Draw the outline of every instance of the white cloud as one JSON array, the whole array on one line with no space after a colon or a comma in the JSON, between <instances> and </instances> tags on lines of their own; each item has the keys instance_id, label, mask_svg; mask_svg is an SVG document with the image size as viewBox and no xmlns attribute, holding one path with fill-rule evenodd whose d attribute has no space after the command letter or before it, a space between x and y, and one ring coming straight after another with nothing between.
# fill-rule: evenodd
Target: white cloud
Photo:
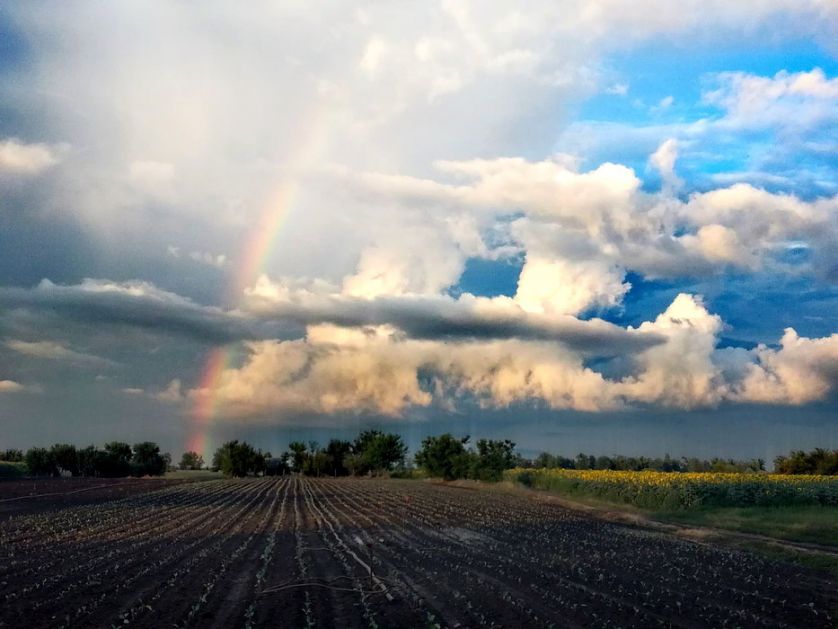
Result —
<instances>
[{"instance_id":1,"label":"white cloud","mask_svg":"<svg viewBox=\"0 0 838 629\"><path fill-rule=\"evenodd\" d=\"M37 341L31 342L19 340L11 340L6 343L7 347L19 353L32 357L52 360L67 361L80 364L103 365L114 364L110 360L91 354L73 350L59 343L51 341Z\"/></svg>"},{"instance_id":2,"label":"white cloud","mask_svg":"<svg viewBox=\"0 0 838 629\"><path fill-rule=\"evenodd\" d=\"M731 264L747 268L757 265L758 258L742 245L735 230L718 224L708 224L699 228L695 235L686 235L678 239L688 251L693 251L711 263Z\"/></svg>"},{"instance_id":3,"label":"white cloud","mask_svg":"<svg viewBox=\"0 0 838 629\"><path fill-rule=\"evenodd\" d=\"M630 123L611 121L579 121L570 125L560 133L557 145L587 157L593 162L618 155L634 160L670 139L678 141L685 172L697 187L745 182L805 194L833 195L836 191L831 157L838 149L838 99L836 95L837 78L829 78L819 67L809 71L795 72L781 71L770 77L743 72L725 72L706 76L701 102L692 107L684 103L677 122ZM706 172L702 167L722 159L737 164L728 172Z\"/></svg>"},{"instance_id":4,"label":"white cloud","mask_svg":"<svg viewBox=\"0 0 838 629\"><path fill-rule=\"evenodd\" d=\"M784 70L779 72L773 77L766 77L740 72L720 73L716 78L719 85L717 89L705 92L703 98L708 103L722 108L726 113L720 125L727 127L754 128L774 126L802 129L815 127L838 121L838 78L828 79L819 67L807 72L790 73Z\"/></svg>"},{"instance_id":5,"label":"white cloud","mask_svg":"<svg viewBox=\"0 0 838 629\"><path fill-rule=\"evenodd\" d=\"M619 305L631 285L622 282L624 274L620 269L613 267L606 261L595 260L571 261L559 259L548 259L528 256L520 275L515 300L527 312L579 315L593 308L607 309Z\"/></svg>"},{"instance_id":6,"label":"white cloud","mask_svg":"<svg viewBox=\"0 0 838 629\"><path fill-rule=\"evenodd\" d=\"M783 250L788 241L803 242L828 260L838 233L838 196L805 201L793 195L773 193L743 183L691 195L686 202L673 195L680 182L673 169L678 150L674 139L663 143L649 161L660 170L666 183L660 195L641 192L639 177L626 166L606 163L588 172L577 172L575 163L560 156L551 161L531 162L518 158L437 163L442 173L457 178L456 183L378 174L362 174L351 180L385 199L419 208L443 208L472 211L484 225L511 213L524 213L524 217L506 224L511 245L518 247L534 265L525 269L523 293L530 305L534 304L532 295L548 295L555 291L584 291L588 285L591 293L567 312L582 312L585 308L619 305L622 294L621 283L624 270L632 270L654 278L713 273L731 264L743 270L757 270ZM453 255L457 248L440 230L422 235L422 229L404 230L417 238L404 246L389 245L388 249L396 258L364 265L364 276L394 286L393 290L438 291L457 279L458 260L455 254L449 267L442 263L444 282L409 284L401 267L417 272L434 260L447 260L438 251L447 242ZM473 246L471 255L488 257L492 249ZM564 280L558 268L567 268L567 277L588 278L576 284ZM787 267L774 263L775 272ZM547 270L550 264L556 265L552 275ZM394 232L385 232L392 244ZM340 178L351 179L346 172Z\"/></svg>"},{"instance_id":7,"label":"white cloud","mask_svg":"<svg viewBox=\"0 0 838 629\"><path fill-rule=\"evenodd\" d=\"M658 102L651 110L658 112L663 111L671 107L674 102L674 98L672 95L668 95L668 96L661 98Z\"/></svg>"},{"instance_id":8,"label":"white cloud","mask_svg":"<svg viewBox=\"0 0 838 629\"><path fill-rule=\"evenodd\" d=\"M188 8L155 1L136 6L110 5L97 12L71 5L47 13L24 4L15 5L11 19L24 37L55 42L56 46L33 46L26 75L13 74L20 111L50 113L37 121L51 136L69 140L76 149L51 187L43 211L72 214L99 237L116 244L126 236L153 243L158 250L174 237L198 231L210 243L194 250L219 250L219 244L245 235L283 181L301 179L326 163L347 164L357 171L421 172L434 159L549 151L568 106L602 88L601 57L662 34L685 36L694 33L720 39L769 25L776 37L830 32L836 13L815 0L798 3L770 0L744 10L725 3L679 2L677 9L660 0L628 5L608 0L568 5L544 0L519 11L502 3L422 3L396 11L384 4L332 2L302 6L259 2L247 7L219 7L200 16ZM323 187L306 187L284 229L304 241L319 227L320 242L359 247L339 258L344 261L358 255L369 243L346 243L346 229L331 219L332 208L345 206ZM298 270L328 266L335 278L347 274L299 247L275 260L278 268ZM86 104L84 116L66 104L65 93ZM813 93L819 90L799 80L791 89ZM33 163L44 165L52 159L41 151ZM611 82L613 92L622 93L625 84ZM148 230L148 218L163 228ZM382 208L374 217L388 214L392 208ZM148 195L166 206L149 203Z\"/></svg>"},{"instance_id":9,"label":"white cloud","mask_svg":"<svg viewBox=\"0 0 838 629\"><path fill-rule=\"evenodd\" d=\"M209 252L193 250L186 254L187 258L195 262L209 266L218 268L222 268L228 264L229 260L226 254L213 254ZM184 255L180 246L168 245L166 249L168 255L174 258L180 259Z\"/></svg>"},{"instance_id":10,"label":"white cloud","mask_svg":"<svg viewBox=\"0 0 838 629\"><path fill-rule=\"evenodd\" d=\"M0 394L5 393L10 393L19 392L24 390L24 386L17 382L12 380L0 380Z\"/></svg>"},{"instance_id":11,"label":"white cloud","mask_svg":"<svg viewBox=\"0 0 838 629\"><path fill-rule=\"evenodd\" d=\"M10 138L0 142L0 174L25 175L35 175L58 163L60 159L61 146L57 148L41 143L26 144L14 138Z\"/></svg>"},{"instance_id":12,"label":"white cloud","mask_svg":"<svg viewBox=\"0 0 838 629\"><path fill-rule=\"evenodd\" d=\"M629 89L629 85L626 83L615 83L605 89L606 93L620 96L624 96L628 93Z\"/></svg>"},{"instance_id":13,"label":"white cloud","mask_svg":"<svg viewBox=\"0 0 838 629\"><path fill-rule=\"evenodd\" d=\"M781 340L779 350L761 346L754 350L756 362L748 365L744 378L735 389L734 396L736 400L764 403L794 404L799 405L823 399L838 389L838 333L824 338L812 339L799 336L793 328L787 328Z\"/></svg>"},{"instance_id":14,"label":"white cloud","mask_svg":"<svg viewBox=\"0 0 838 629\"><path fill-rule=\"evenodd\" d=\"M470 399L486 407L502 407L517 403L543 403L552 408L591 411L613 410L641 404L685 409L714 406L726 401L770 402L776 404L797 404L822 399L833 390L838 372L838 336L821 339L798 339L792 330L787 332L780 352L761 348L732 362L728 351L715 349L723 324L720 317L709 312L700 298L681 293L654 321L643 322L638 331L662 336L665 342L621 356L630 373L613 379L585 365L582 354L558 343L509 340L454 342L410 339L389 325L348 328L329 324L309 326L305 338L291 341L266 341L247 344L248 354L241 366L225 370L214 392L194 388L188 394L194 398L212 394L222 416L270 416L280 410L315 413L366 412L401 417L409 408L436 405L454 409L460 399Z\"/></svg>"},{"instance_id":15,"label":"white cloud","mask_svg":"<svg viewBox=\"0 0 838 629\"><path fill-rule=\"evenodd\" d=\"M657 169L660 174L665 188L669 191L677 191L681 186L683 182L679 179L675 173L675 165L678 155L678 145L676 140L670 138L663 142L654 153L650 156L649 161L650 165Z\"/></svg>"},{"instance_id":16,"label":"white cloud","mask_svg":"<svg viewBox=\"0 0 838 629\"><path fill-rule=\"evenodd\" d=\"M388 47L384 40L378 37L374 37L367 44L359 64L360 69L370 77L374 77L384 60L387 53Z\"/></svg>"},{"instance_id":17,"label":"white cloud","mask_svg":"<svg viewBox=\"0 0 838 629\"><path fill-rule=\"evenodd\" d=\"M166 388L151 395L157 400L165 403L176 404L181 402L185 399L182 390L180 379L172 379Z\"/></svg>"},{"instance_id":18,"label":"white cloud","mask_svg":"<svg viewBox=\"0 0 838 629\"><path fill-rule=\"evenodd\" d=\"M218 7L199 15L184 6L160 2L90 8L62 5L46 13L21 2L11 11L24 36L56 45L33 46L20 111L50 113L37 121L47 137L69 140L74 148L44 185L39 212L71 218L108 252L127 244L220 268L250 252L248 235L277 239L267 270L283 269L290 282L258 281L233 312L201 305L146 281L85 280L74 287L44 282L35 290L2 289L0 300L25 308L57 311L73 318L179 333L208 344L249 341L243 365L226 370L217 395L230 414L263 413L282 407L319 412L370 410L390 415L467 396L491 407L534 399L553 408L600 410L646 403L688 408L730 400L767 398L765 381L791 382L790 372L806 374L814 388L803 394L781 385L777 400L819 399L830 390L818 384L830 373L809 351L750 354L741 370L720 366L715 344L722 322L697 299L684 295L638 332L579 317L622 304L628 270L653 278L707 275L726 269L804 273L834 268L838 197L808 200L738 184L677 198L676 158L713 133L771 128L800 142L835 120L835 82L819 71L763 77L723 74L704 100L719 108L718 118L642 130L644 151L666 184L660 194L645 193L639 176L626 165L563 155L540 159L498 155L546 155L566 138L555 139L574 103L600 91L624 96L629 88L602 69L603 55L649 40L700 33L705 43L768 26L774 36L796 38L833 32L838 11L821 1L766 0L758 3L595 0L584 3L537 2L520 12L502 3L443 2L391 9L386 3L264 4ZM500 259L513 254L525 261L515 294L504 298L447 297L471 258ZM59 147L6 140L0 147L0 171L35 174L61 159ZM586 365L612 341L628 373L609 377ZM169 402L210 394L185 388L177 377L163 390L145 394ZM814 260L792 264L782 259L790 241L803 243ZM74 349L39 343L25 351L70 356ZM306 328L305 337L287 340L286 319ZM84 115L66 105L66 93L84 105ZM817 149L830 155L829 137Z\"/></svg>"},{"instance_id":19,"label":"white cloud","mask_svg":"<svg viewBox=\"0 0 838 629\"><path fill-rule=\"evenodd\" d=\"M129 168L130 176L139 183L147 185L153 185L170 181L175 175L174 164L163 162L138 160L131 163Z\"/></svg>"},{"instance_id":20,"label":"white cloud","mask_svg":"<svg viewBox=\"0 0 838 629\"><path fill-rule=\"evenodd\" d=\"M683 408L716 405L725 394L725 386L720 380L720 373L712 358L718 335L722 328L722 322L720 316L710 314L699 298L685 294L679 294L669 307L652 322L645 322L640 326L640 330L666 335L667 340L664 344L648 349L636 358L641 372L621 382L619 390L626 398L643 402Z\"/></svg>"},{"instance_id":21,"label":"white cloud","mask_svg":"<svg viewBox=\"0 0 838 629\"><path fill-rule=\"evenodd\" d=\"M218 254L214 255L208 252L194 251L189 252L189 258L195 261L209 266L213 266L219 268L223 267L227 262L227 256L224 254Z\"/></svg>"},{"instance_id":22,"label":"white cloud","mask_svg":"<svg viewBox=\"0 0 838 629\"><path fill-rule=\"evenodd\" d=\"M352 328L388 326L413 339L463 339L511 338L554 341L585 355L614 355L651 346L663 340L656 335L628 331L599 319L580 320L559 309L541 310L527 310L519 300L503 296L494 298L476 297L466 292L455 298L444 295L424 295L414 294L368 297L336 292L336 288L322 283L301 284L286 280L273 282L265 275L251 288L246 290L247 299L243 307L244 311L262 318L288 319L309 325L330 324Z\"/></svg>"}]
</instances>

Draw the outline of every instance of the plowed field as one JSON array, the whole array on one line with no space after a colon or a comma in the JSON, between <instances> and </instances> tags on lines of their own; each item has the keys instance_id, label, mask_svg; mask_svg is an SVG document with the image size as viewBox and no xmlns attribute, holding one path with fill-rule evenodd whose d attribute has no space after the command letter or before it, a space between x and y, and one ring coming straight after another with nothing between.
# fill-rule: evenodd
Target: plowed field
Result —
<instances>
[{"instance_id":1,"label":"plowed field","mask_svg":"<svg viewBox=\"0 0 838 629\"><path fill-rule=\"evenodd\" d=\"M628 526L605 522L520 496L465 490L413 481L285 478L218 481L183 484L117 499L67 507L58 499L55 507L37 513L6 511L0 524L0 627L480 627L655 627L759 626L770 627L834 627L837 584L821 573L741 552L675 539Z\"/></svg>"}]
</instances>

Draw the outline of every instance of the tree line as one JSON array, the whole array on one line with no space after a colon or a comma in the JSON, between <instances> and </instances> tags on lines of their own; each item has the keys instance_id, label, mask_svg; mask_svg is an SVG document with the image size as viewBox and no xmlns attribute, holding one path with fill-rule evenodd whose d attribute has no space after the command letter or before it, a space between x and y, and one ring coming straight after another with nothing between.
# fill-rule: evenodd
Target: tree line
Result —
<instances>
[{"instance_id":1,"label":"tree line","mask_svg":"<svg viewBox=\"0 0 838 629\"><path fill-rule=\"evenodd\" d=\"M708 460L696 458L597 456L580 453L574 458L544 452L532 459L524 458L515 451L516 444L509 440L480 439L471 447L469 437L457 437L449 433L425 438L412 460L407 458L408 449L399 435L375 430L364 430L353 440L332 439L324 447L315 441L293 441L279 457L239 440L228 441L214 452L209 468L230 476L279 475L293 473L316 476L381 475L411 476L418 469L424 475L446 479L500 480L504 470L516 467L676 472L765 472L765 461L759 458L742 460L715 458ZM48 448L33 447L25 452L16 449L0 450L0 475L57 476L61 475L111 477L161 475L173 466L171 457L152 442L128 443L114 441L105 444L103 448L92 445L80 449L70 444L56 444ZM838 451L817 448L809 452L798 450L775 458L775 473L838 475ZM183 453L178 467L183 470L199 470L207 467L200 452L188 451Z\"/></svg>"},{"instance_id":2,"label":"tree line","mask_svg":"<svg viewBox=\"0 0 838 629\"><path fill-rule=\"evenodd\" d=\"M373 430L364 430L352 441L333 439L323 448L315 441L291 441L287 450L277 457L238 440L228 441L215 451L212 461L212 469L218 470L229 476L264 475L280 475L290 473L297 473L314 476L337 476L392 473L406 468L407 447L399 435Z\"/></svg>"},{"instance_id":3,"label":"tree line","mask_svg":"<svg viewBox=\"0 0 838 629\"><path fill-rule=\"evenodd\" d=\"M817 448L809 452L798 450L793 451L787 456L779 456L775 458L775 472L786 474L838 475L838 449L832 451L821 448Z\"/></svg>"},{"instance_id":4,"label":"tree line","mask_svg":"<svg viewBox=\"0 0 838 629\"><path fill-rule=\"evenodd\" d=\"M213 457L212 468L220 471L229 476L272 475L295 473L312 476L387 475L407 476L412 474L413 468L407 458L408 449L399 435L373 430L364 430L353 441L333 439L323 448L316 442L292 441L287 450L277 457L253 448L250 444L236 440L227 442L217 449ZM508 440L478 440L474 449L467 446L470 437L458 438L448 434L425 438L413 461L425 474L450 480L462 478L490 481L501 480L503 470L513 467L522 461L514 451L515 443Z\"/></svg>"},{"instance_id":5,"label":"tree line","mask_svg":"<svg viewBox=\"0 0 838 629\"><path fill-rule=\"evenodd\" d=\"M765 471L765 461L759 458L743 460L716 458L706 460L693 457L671 458L668 454L663 457L652 458L643 456L636 457L619 455L611 456L596 456L580 453L573 459L544 452L521 467L574 469L585 470L653 471L674 472L696 472L700 473L717 472L731 473L740 472L758 472Z\"/></svg>"},{"instance_id":6,"label":"tree line","mask_svg":"<svg viewBox=\"0 0 838 629\"><path fill-rule=\"evenodd\" d=\"M103 448L92 445L80 449L71 444L55 444L49 448L33 447L25 452L15 449L0 451L0 460L12 463L23 463L30 476L87 476L96 477L157 476L165 474L171 462L171 455L161 453L158 445L152 442L141 442L132 446L127 443L114 441L105 444Z\"/></svg>"}]
</instances>

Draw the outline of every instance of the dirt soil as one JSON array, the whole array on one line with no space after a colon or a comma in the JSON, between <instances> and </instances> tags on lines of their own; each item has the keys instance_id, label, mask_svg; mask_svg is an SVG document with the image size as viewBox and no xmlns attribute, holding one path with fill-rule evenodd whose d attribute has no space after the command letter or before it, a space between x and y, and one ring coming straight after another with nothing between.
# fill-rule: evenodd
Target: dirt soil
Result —
<instances>
[{"instance_id":1,"label":"dirt soil","mask_svg":"<svg viewBox=\"0 0 838 629\"><path fill-rule=\"evenodd\" d=\"M8 502L0 523L0 627L59 627L137 626L142 627L655 627L833 627L838 606L838 584L827 574L737 550L675 537L623 522L609 522L552 502L513 493L473 491L413 481L336 479L272 478L176 484L151 491L126 490L127 495L101 495L99 489L73 494L91 501L75 505L67 495L55 495L50 507L27 511L28 500Z\"/></svg>"},{"instance_id":2,"label":"dirt soil","mask_svg":"<svg viewBox=\"0 0 838 629\"><path fill-rule=\"evenodd\" d=\"M96 503L106 500L111 500L145 492L157 490L167 486L184 482L184 480L169 480L162 478L144 478L140 479L126 478L112 479L71 477L65 478L18 479L0 481L0 519L7 514L18 515L24 512L32 513L79 505Z\"/></svg>"}]
</instances>

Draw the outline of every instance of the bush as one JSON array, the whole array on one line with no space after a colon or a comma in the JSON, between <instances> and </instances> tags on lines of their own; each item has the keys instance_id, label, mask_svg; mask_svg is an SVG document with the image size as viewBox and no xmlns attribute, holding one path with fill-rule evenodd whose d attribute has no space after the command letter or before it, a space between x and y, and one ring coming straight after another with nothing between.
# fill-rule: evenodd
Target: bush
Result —
<instances>
[{"instance_id":1,"label":"bush","mask_svg":"<svg viewBox=\"0 0 838 629\"><path fill-rule=\"evenodd\" d=\"M18 449L11 448L0 452L0 461L4 462L19 463L24 462L24 453Z\"/></svg>"},{"instance_id":2,"label":"bush","mask_svg":"<svg viewBox=\"0 0 838 629\"><path fill-rule=\"evenodd\" d=\"M0 478L18 478L26 475L27 471L26 465L22 462L0 461Z\"/></svg>"}]
</instances>

